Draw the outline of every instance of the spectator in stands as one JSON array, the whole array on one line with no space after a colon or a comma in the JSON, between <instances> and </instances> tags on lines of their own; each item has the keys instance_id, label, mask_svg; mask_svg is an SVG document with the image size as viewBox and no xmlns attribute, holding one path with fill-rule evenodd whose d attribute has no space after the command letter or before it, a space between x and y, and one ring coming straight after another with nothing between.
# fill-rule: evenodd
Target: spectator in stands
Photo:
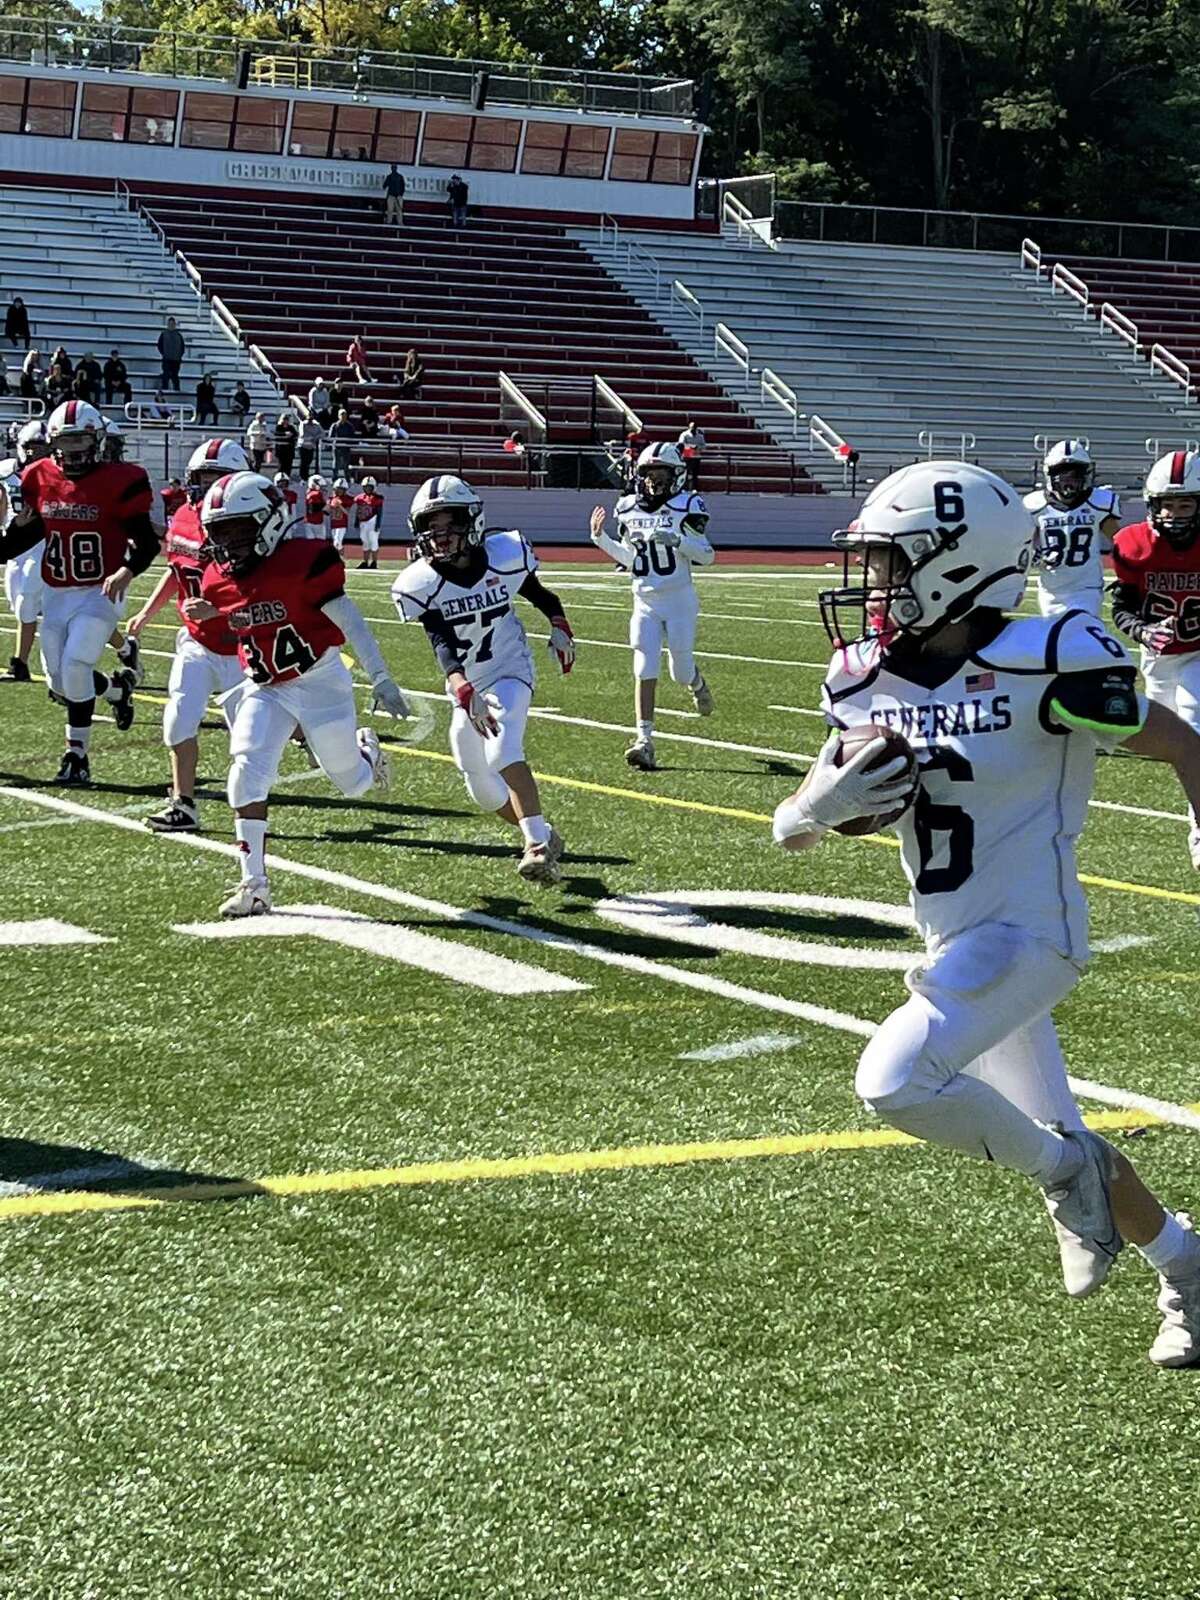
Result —
<instances>
[{"instance_id":1,"label":"spectator in stands","mask_svg":"<svg viewBox=\"0 0 1200 1600\"><path fill-rule=\"evenodd\" d=\"M251 398L245 388L243 380L239 380L230 398L230 409L233 413L236 421L239 425L243 424L252 404Z\"/></svg>"},{"instance_id":2,"label":"spectator in stands","mask_svg":"<svg viewBox=\"0 0 1200 1600\"><path fill-rule=\"evenodd\" d=\"M262 471L271 443L271 435L265 423L264 412L255 412L254 417L245 432L245 447L251 458L252 470L257 473Z\"/></svg>"},{"instance_id":3,"label":"spectator in stands","mask_svg":"<svg viewBox=\"0 0 1200 1600\"><path fill-rule=\"evenodd\" d=\"M164 520L168 523L175 513L183 505L187 503L188 497L187 492L178 477L173 477L160 491L164 514Z\"/></svg>"},{"instance_id":4,"label":"spectator in stands","mask_svg":"<svg viewBox=\"0 0 1200 1600\"><path fill-rule=\"evenodd\" d=\"M186 351L186 341L178 329L175 317L168 317L166 327L158 338L157 346L162 362L162 389L181 393L180 378L180 370Z\"/></svg>"},{"instance_id":5,"label":"spectator in stands","mask_svg":"<svg viewBox=\"0 0 1200 1600\"><path fill-rule=\"evenodd\" d=\"M359 410L360 425L363 438L375 438L379 436L380 422L380 412L372 398L368 396L360 405Z\"/></svg>"},{"instance_id":6,"label":"spectator in stands","mask_svg":"<svg viewBox=\"0 0 1200 1600\"><path fill-rule=\"evenodd\" d=\"M310 414L300 425L299 434L299 477L305 481L310 477L319 458L319 449L322 436L322 428L315 416Z\"/></svg>"},{"instance_id":7,"label":"spectator in stands","mask_svg":"<svg viewBox=\"0 0 1200 1600\"><path fill-rule=\"evenodd\" d=\"M219 426L219 414L214 380L210 374L204 373L197 383L195 391L195 408L197 424L202 425L211 417L214 426Z\"/></svg>"},{"instance_id":8,"label":"spectator in stands","mask_svg":"<svg viewBox=\"0 0 1200 1600\"><path fill-rule=\"evenodd\" d=\"M364 330L353 338L347 350L345 364L347 372L352 372L359 383L368 383L373 381L370 371L365 346L366 335Z\"/></svg>"},{"instance_id":9,"label":"spectator in stands","mask_svg":"<svg viewBox=\"0 0 1200 1600\"><path fill-rule=\"evenodd\" d=\"M277 417L275 429L275 457L280 468L290 479L294 464L299 432L294 414L289 408Z\"/></svg>"},{"instance_id":10,"label":"spectator in stands","mask_svg":"<svg viewBox=\"0 0 1200 1600\"><path fill-rule=\"evenodd\" d=\"M123 401L127 403L132 400L132 390L129 382L127 368L117 349L113 349L103 368L104 402L106 406L111 405L114 395L120 395Z\"/></svg>"},{"instance_id":11,"label":"spectator in stands","mask_svg":"<svg viewBox=\"0 0 1200 1600\"><path fill-rule=\"evenodd\" d=\"M155 390L151 401L145 405L143 413L144 420L154 423L169 423L172 416L171 409L166 400L163 390Z\"/></svg>"},{"instance_id":12,"label":"spectator in stands","mask_svg":"<svg viewBox=\"0 0 1200 1600\"><path fill-rule=\"evenodd\" d=\"M323 378L316 377L307 395L308 410L316 419L322 428L328 428L333 420L333 413L329 391Z\"/></svg>"},{"instance_id":13,"label":"spectator in stands","mask_svg":"<svg viewBox=\"0 0 1200 1600\"><path fill-rule=\"evenodd\" d=\"M406 185L404 177L399 171L396 163L391 163L389 172L382 181L384 196L384 221L403 225L403 208Z\"/></svg>"},{"instance_id":14,"label":"spectator in stands","mask_svg":"<svg viewBox=\"0 0 1200 1600\"><path fill-rule=\"evenodd\" d=\"M87 350L76 368L76 389L79 397L96 406L100 405L100 392L103 379L103 372L93 352Z\"/></svg>"},{"instance_id":15,"label":"spectator in stands","mask_svg":"<svg viewBox=\"0 0 1200 1600\"><path fill-rule=\"evenodd\" d=\"M381 420L381 433L384 437L395 440L406 440L410 437L403 414L398 404L394 404L383 416Z\"/></svg>"},{"instance_id":16,"label":"spectator in stands","mask_svg":"<svg viewBox=\"0 0 1200 1600\"><path fill-rule=\"evenodd\" d=\"M505 452L519 460L524 460L527 453L523 437L519 430L514 430L503 442L502 448Z\"/></svg>"},{"instance_id":17,"label":"spectator in stands","mask_svg":"<svg viewBox=\"0 0 1200 1600\"><path fill-rule=\"evenodd\" d=\"M326 424L326 427L330 426L342 409L349 409L351 402L349 391L339 378L331 387L329 392L330 404L330 424Z\"/></svg>"},{"instance_id":18,"label":"spectator in stands","mask_svg":"<svg viewBox=\"0 0 1200 1600\"><path fill-rule=\"evenodd\" d=\"M68 381L74 377L74 366L64 347L60 344L51 355L50 360L51 367L57 365Z\"/></svg>"},{"instance_id":19,"label":"spectator in stands","mask_svg":"<svg viewBox=\"0 0 1200 1600\"><path fill-rule=\"evenodd\" d=\"M349 475L352 446L351 441L358 437L358 433L347 409L343 407L339 410L337 419L329 431L329 436L334 445L334 477Z\"/></svg>"},{"instance_id":20,"label":"spectator in stands","mask_svg":"<svg viewBox=\"0 0 1200 1600\"><path fill-rule=\"evenodd\" d=\"M465 225L469 191L467 183L456 172L447 183L446 188L451 214L451 226L458 228Z\"/></svg>"},{"instance_id":21,"label":"spectator in stands","mask_svg":"<svg viewBox=\"0 0 1200 1600\"><path fill-rule=\"evenodd\" d=\"M7 370L2 362L0 362L0 398L6 397L11 394L11 389L8 381Z\"/></svg>"},{"instance_id":22,"label":"spectator in stands","mask_svg":"<svg viewBox=\"0 0 1200 1600\"><path fill-rule=\"evenodd\" d=\"M76 367L74 376L69 385L70 397L92 403L91 388L88 375L82 362Z\"/></svg>"},{"instance_id":23,"label":"spectator in stands","mask_svg":"<svg viewBox=\"0 0 1200 1600\"><path fill-rule=\"evenodd\" d=\"M704 433L692 418L679 436L677 443L687 465L687 487L693 490L698 489L698 475L702 454L707 442Z\"/></svg>"},{"instance_id":24,"label":"spectator in stands","mask_svg":"<svg viewBox=\"0 0 1200 1600\"><path fill-rule=\"evenodd\" d=\"M621 459L622 480L626 492L632 492L636 486L636 462L641 452L651 441L645 429L631 430L626 436L625 449Z\"/></svg>"},{"instance_id":25,"label":"spectator in stands","mask_svg":"<svg viewBox=\"0 0 1200 1600\"><path fill-rule=\"evenodd\" d=\"M407 398L418 398L424 377L424 367L414 348L410 348L406 355L405 362L399 381L400 392Z\"/></svg>"},{"instance_id":26,"label":"spectator in stands","mask_svg":"<svg viewBox=\"0 0 1200 1600\"><path fill-rule=\"evenodd\" d=\"M31 341L31 331L27 308L20 296L16 296L6 311L5 328L5 336L14 348L27 347Z\"/></svg>"},{"instance_id":27,"label":"spectator in stands","mask_svg":"<svg viewBox=\"0 0 1200 1600\"><path fill-rule=\"evenodd\" d=\"M22 372L20 384L20 395L26 398L41 398L45 389L45 371L41 363L41 351L32 346L27 353L22 365Z\"/></svg>"},{"instance_id":28,"label":"spectator in stands","mask_svg":"<svg viewBox=\"0 0 1200 1600\"><path fill-rule=\"evenodd\" d=\"M44 399L48 410L52 410L69 398L73 398L72 380L63 370L59 363L55 362L50 366L44 385Z\"/></svg>"}]
</instances>

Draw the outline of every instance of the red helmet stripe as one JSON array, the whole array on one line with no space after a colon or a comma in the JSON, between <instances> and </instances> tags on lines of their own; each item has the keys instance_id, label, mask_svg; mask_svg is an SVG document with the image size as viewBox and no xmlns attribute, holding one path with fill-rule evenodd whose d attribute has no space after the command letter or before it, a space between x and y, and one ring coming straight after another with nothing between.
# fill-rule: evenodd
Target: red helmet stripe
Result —
<instances>
[{"instance_id":1,"label":"red helmet stripe","mask_svg":"<svg viewBox=\"0 0 1200 1600\"><path fill-rule=\"evenodd\" d=\"M67 402L67 408L65 421L68 426L75 426L78 402L74 400Z\"/></svg>"},{"instance_id":2,"label":"red helmet stripe","mask_svg":"<svg viewBox=\"0 0 1200 1600\"><path fill-rule=\"evenodd\" d=\"M205 452L205 459L211 461L218 460L221 450L222 440L217 437L208 441Z\"/></svg>"},{"instance_id":3,"label":"red helmet stripe","mask_svg":"<svg viewBox=\"0 0 1200 1600\"><path fill-rule=\"evenodd\" d=\"M1173 453L1170 481L1173 486L1182 486L1185 480L1185 472L1187 456L1186 451L1179 450Z\"/></svg>"}]
</instances>

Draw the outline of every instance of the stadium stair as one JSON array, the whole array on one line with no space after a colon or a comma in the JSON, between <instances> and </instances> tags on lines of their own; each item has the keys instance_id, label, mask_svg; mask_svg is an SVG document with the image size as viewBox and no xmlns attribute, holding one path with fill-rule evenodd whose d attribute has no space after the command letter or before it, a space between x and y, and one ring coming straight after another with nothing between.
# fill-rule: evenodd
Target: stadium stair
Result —
<instances>
[{"instance_id":1,"label":"stadium stair","mask_svg":"<svg viewBox=\"0 0 1200 1600\"><path fill-rule=\"evenodd\" d=\"M821 492L786 451L730 399L717 382L560 228L544 223L481 217L454 231L443 216L410 205L403 229L383 225L375 205L350 201L335 210L300 198L268 205L231 199L199 207L189 200L151 196L145 206L172 243L194 264L277 369L289 394L304 395L317 375L329 382L346 374L342 362L352 335L364 329L373 382L349 385L353 401L369 396L382 408L398 399L412 439L393 447L385 476L411 482L437 470L461 470L481 485L526 485L529 469L501 450L502 438L516 426L535 444L524 419L501 409L499 373L506 372L548 416L548 444L593 445L591 376L598 373L642 420L650 436L675 438L691 417L705 429L712 463L708 479L725 476L721 457L728 458L731 487L759 492ZM419 398L401 397L398 382L407 349L417 348L427 371ZM624 430L615 412L598 428L601 440L618 439Z\"/></svg>"},{"instance_id":2,"label":"stadium stair","mask_svg":"<svg viewBox=\"0 0 1200 1600\"><path fill-rule=\"evenodd\" d=\"M29 310L33 341L48 368L51 352L62 344L74 363L90 349L101 365L115 347L128 367L134 404L148 402L161 383L161 361L155 344L169 316L174 316L188 346L181 373L182 392L167 399L192 407L195 385L202 372L214 373L223 423L229 424L228 397L239 378L245 383L255 409L279 409L281 395L232 340L214 329L212 316L157 239L127 208L108 195L14 187L0 190L3 212L0 228L8 296L20 295ZM5 346L5 362L12 394L17 395L24 351ZM23 406L0 400L0 416L25 416ZM134 425L121 416L119 400L107 409L128 429Z\"/></svg>"},{"instance_id":3,"label":"stadium stair","mask_svg":"<svg viewBox=\"0 0 1200 1600\"><path fill-rule=\"evenodd\" d=\"M632 237L659 265L660 298L649 269L591 229L571 232L676 338L781 441L793 438L791 417L760 397L759 370L769 366L796 392L801 412L817 413L862 454L859 486L927 452L917 436L932 429L937 454L958 455L963 434L975 437L966 454L1022 483L1029 482L1036 460L1034 436L1087 436L1105 480L1135 484L1145 470L1147 436L1172 437L1184 428L1169 385L1117 358L1111 339L1083 338L1061 306L1031 294L1010 254L846 244L780 243L776 249L740 246L730 237L639 231ZM714 355L713 324L720 319L750 348L751 387L732 360ZM673 279L681 280L705 308L703 333L694 312L670 303L667 292ZM826 454L809 461L809 470L831 485L841 483L842 467Z\"/></svg>"}]
</instances>

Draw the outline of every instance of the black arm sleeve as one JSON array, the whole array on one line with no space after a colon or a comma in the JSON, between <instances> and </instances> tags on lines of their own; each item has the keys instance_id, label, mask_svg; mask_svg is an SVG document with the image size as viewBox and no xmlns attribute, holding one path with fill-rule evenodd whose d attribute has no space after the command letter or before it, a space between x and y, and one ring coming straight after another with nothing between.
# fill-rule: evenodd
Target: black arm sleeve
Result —
<instances>
[{"instance_id":1,"label":"black arm sleeve","mask_svg":"<svg viewBox=\"0 0 1200 1600\"><path fill-rule=\"evenodd\" d=\"M148 513L142 513L128 519L125 524L128 539L124 559L124 563L136 577L146 571L160 552L160 540Z\"/></svg>"},{"instance_id":2,"label":"black arm sleeve","mask_svg":"<svg viewBox=\"0 0 1200 1600\"><path fill-rule=\"evenodd\" d=\"M440 610L430 609L422 614L421 621L440 667L445 675L462 670L462 660L458 642L451 625Z\"/></svg>"},{"instance_id":3,"label":"black arm sleeve","mask_svg":"<svg viewBox=\"0 0 1200 1600\"><path fill-rule=\"evenodd\" d=\"M564 609L558 596L544 586L536 574L531 572L526 577L517 592L548 618L560 617L565 615Z\"/></svg>"},{"instance_id":4,"label":"black arm sleeve","mask_svg":"<svg viewBox=\"0 0 1200 1600\"><path fill-rule=\"evenodd\" d=\"M1139 643L1143 642L1149 626L1141 615L1142 597L1136 585L1114 581L1110 587L1113 621L1120 630Z\"/></svg>"},{"instance_id":5,"label":"black arm sleeve","mask_svg":"<svg viewBox=\"0 0 1200 1600\"><path fill-rule=\"evenodd\" d=\"M1136 686L1136 670L1131 666L1114 666L1084 672L1063 674L1053 681L1049 700L1050 708L1058 722L1068 728L1081 728L1103 733L1131 735L1140 730L1144 720Z\"/></svg>"},{"instance_id":6,"label":"black arm sleeve","mask_svg":"<svg viewBox=\"0 0 1200 1600\"><path fill-rule=\"evenodd\" d=\"M45 526L40 514L35 512L28 522L12 523L6 531L0 534L0 559L6 560L22 555L46 536Z\"/></svg>"}]
</instances>

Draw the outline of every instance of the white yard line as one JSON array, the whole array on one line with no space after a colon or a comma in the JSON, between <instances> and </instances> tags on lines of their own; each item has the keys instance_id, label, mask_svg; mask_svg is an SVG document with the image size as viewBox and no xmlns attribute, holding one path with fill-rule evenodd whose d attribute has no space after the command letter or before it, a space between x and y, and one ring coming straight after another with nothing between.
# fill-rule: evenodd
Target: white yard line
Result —
<instances>
[{"instance_id":1,"label":"white yard line","mask_svg":"<svg viewBox=\"0 0 1200 1600\"><path fill-rule=\"evenodd\" d=\"M1200 1131L1200 1115L1185 1107L1150 1096L1098 1083L1091 1080L1068 1076L1068 1083L1074 1095L1118 1108L1140 1111L1176 1126Z\"/></svg>"},{"instance_id":2,"label":"white yard line","mask_svg":"<svg viewBox=\"0 0 1200 1600\"><path fill-rule=\"evenodd\" d=\"M732 1060L757 1055L791 1049L806 1042L802 1036L773 1033L769 1033L716 1045L680 1054L677 1060L703 1062Z\"/></svg>"}]
</instances>

